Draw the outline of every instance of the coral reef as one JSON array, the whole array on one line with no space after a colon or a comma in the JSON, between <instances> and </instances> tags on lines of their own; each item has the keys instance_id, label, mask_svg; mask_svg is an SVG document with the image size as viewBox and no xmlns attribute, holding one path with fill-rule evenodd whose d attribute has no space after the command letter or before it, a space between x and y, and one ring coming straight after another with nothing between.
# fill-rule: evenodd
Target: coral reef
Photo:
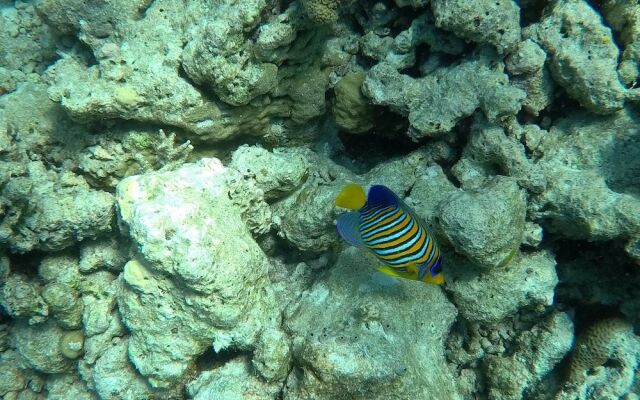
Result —
<instances>
[{"instance_id":1,"label":"coral reef","mask_svg":"<svg viewBox=\"0 0 640 400\"><path fill-rule=\"evenodd\" d=\"M479 0L280 0L156 1L0 0L0 227L0 396L3 400L242 399L278 400L481 399L632 400L640 394L640 116L639 112L640 5L630 0ZM388 185L438 244L443 262L443 285L394 278L376 271L381 262L364 249L347 246L336 232L336 218L346 210L335 205L335 197L347 183Z\"/></svg>"}]
</instances>

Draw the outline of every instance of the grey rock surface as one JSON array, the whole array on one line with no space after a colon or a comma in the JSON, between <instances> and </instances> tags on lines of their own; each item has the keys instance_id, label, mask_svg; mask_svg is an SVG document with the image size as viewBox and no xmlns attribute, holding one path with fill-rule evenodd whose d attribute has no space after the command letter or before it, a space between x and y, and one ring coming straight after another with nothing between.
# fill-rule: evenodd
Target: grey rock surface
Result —
<instances>
[{"instance_id":1,"label":"grey rock surface","mask_svg":"<svg viewBox=\"0 0 640 400\"><path fill-rule=\"evenodd\" d=\"M371 68L363 85L363 93L371 99L373 103L388 106L393 110L408 117L411 127L410 136L416 139L441 135L450 131L460 120L473 114L476 109L481 109L490 121L497 121L506 116L516 114L520 109L522 100L526 97L525 92L509 84L508 76L503 72L503 63L490 51L483 51L478 56L467 59L455 66L438 68L435 72L423 77L415 78L400 73L389 63L382 62Z\"/></svg>"},{"instance_id":2,"label":"grey rock surface","mask_svg":"<svg viewBox=\"0 0 640 400\"><path fill-rule=\"evenodd\" d=\"M44 373L58 373L69 372L73 366L73 362L67 358L63 356L60 344L65 332L57 326L53 320L50 319L45 322L38 324L30 325L23 322L18 322L11 327L11 339L13 344L17 350L26 360L28 365L37 371Z\"/></svg>"},{"instance_id":3,"label":"grey rock surface","mask_svg":"<svg viewBox=\"0 0 640 400\"><path fill-rule=\"evenodd\" d=\"M184 377L196 358L212 345L216 351L237 346L246 347L253 343L263 324L276 323L276 313L266 279L268 260L253 240L228 194L225 167L214 158L191 164L174 171L128 178L121 182L117 191L119 213L121 222L137 247L138 256L127 263L121 276L123 284L118 294L118 306L124 322L132 333L128 346L130 359L154 387L171 387ZM167 322L161 325L154 323L160 319Z\"/></svg>"},{"instance_id":4,"label":"grey rock surface","mask_svg":"<svg viewBox=\"0 0 640 400\"><path fill-rule=\"evenodd\" d=\"M317 283L303 294L299 302L287 311L285 327L294 338L293 345L294 368L288 378L284 393L285 399L368 399L413 398L454 399L461 398L445 360L443 344L448 331L456 316L455 309L438 286L390 278L375 272L376 260L357 249L351 249L342 253L336 265L330 270L326 279Z\"/></svg>"},{"instance_id":5,"label":"grey rock surface","mask_svg":"<svg viewBox=\"0 0 640 400\"><path fill-rule=\"evenodd\" d=\"M625 240L634 235L640 225L640 204L637 197L638 146L639 134L637 113L628 108L610 117L597 117L581 114L559 120L542 139L539 149L540 158L538 162L548 180L548 188L531 202L532 216L550 230L574 239L607 240L618 238Z\"/></svg>"},{"instance_id":6,"label":"grey rock surface","mask_svg":"<svg viewBox=\"0 0 640 400\"><path fill-rule=\"evenodd\" d=\"M446 278L448 282L447 289L452 294L454 303L462 316L469 321L486 322L497 322L507 317L511 316L524 307L534 307L538 305L552 305L554 296L554 290L558 282L553 255L547 252L540 251L532 253L522 253L515 256L513 260L504 267L491 269L481 273L462 260L457 259L453 262L448 263Z\"/></svg>"},{"instance_id":7,"label":"grey rock surface","mask_svg":"<svg viewBox=\"0 0 640 400\"><path fill-rule=\"evenodd\" d=\"M509 357L489 356L486 360L487 375L489 382L491 397L497 400L502 399L506 400L523 397L526 389L533 387L536 383L541 381L570 351L574 340L574 329L573 322L566 313L554 313L543 320L531 330L522 333L516 340L515 349Z\"/></svg>"},{"instance_id":8,"label":"grey rock surface","mask_svg":"<svg viewBox=\"0 0 640 400\"><path fill-rule=\"evenodd\" d=\"M638 90L629 90L621 83L617 70L617 64L620 54L615 42L610 28L604 25L600 16L586 1L562 0L553 2L548 9L543 20L529 28L524 34L540 44L547 53L550 67L555 81L565 89L567 93L585 107L594 112L604 114L610 114L622 108L628 98L638 98Z\"/></svg>"},{"instance_id":9,"label":"grey rock surface","mask_svg":"<svg viewBox=\"0 0 640 400\"><path fill-rule=\"evenodd\" d=\"M187 384L187 392L190 398L197 400L219 399L232 400L242 400L246 399L265 400L272 400L277 396L281 389L280 384L269 384L252 374L250 367L249 359L243 358L238 358L230 361L215 370L205 371L199 375L197 379Z\"/></svg>"},{"instance_id":10,"label":"grey rock surface","mask_svg":"<svg viewBox=\"0 0 640 400\"><path fill-rule=\"evenodd\" d=\"M638 64L640 60L640 5L629 0L615 0L605 3L603 9L603 15L607 22L620 38L621 44L621 48L624 48L618 68L618 73L622 81L631 87L637 80L640 75Z\"/></svg>"},{"instance_id":11,"label":"grey rock surface","mask_svg":"<svg viewBox=\"0 0 640 400\"><path fill-rule=\"evenodd\" d=\"M452 168L452 174L466 187L474 187L479 185L488 177L499 175L505 175L515 178L519 186L533 193L540 193L546 187L546 178L540 166L535 163L535 159L528 155L527 149L518 138L518 134L522 135L530 128L526 126L522 127L511 121L507 129L497 125L489 123L477 114L471 129L469 140L463 151L462 156Z\"/></svg>"},{"instance_id":12,"label":"grey rock surface","mask_svg":"<svg viewBox=\"0 0 640 400\"><path fill-rule=\"evenodd\" d=\"M446 199L438 213L440 226L448 240L459 254L463 254L479 266L485 269L503 266L511 260L518 249L524 235L526 205L524 192L517 185L514 179L497 176L476 190L456 192Z\"/></svg>"},{"instance_id":13,"label":"grey rock surface","mask_svg":"<svg viewBox=\"0 0 640 400\"><path fill-rule=\"evenodd\" d=\"M266 5L265 0L250 0L240 4L232 2L223 2L212 10L196 27L184 49L182 64L188 77L199 85L213 91L222 101L236 106L248 104L251 100L272 90L277 84L278 65L271 63L262 63L252 58L251 44L247 39L249 32L257 26Z\"/></svg>"},{"instance_id":14,"label":"grey rock surface","mask_svg":"<svg viewBox=\"0 0 640 400\"><path fill-rule=\"evenodd\" d=\"M234 168L244 176L254 178L257 186L264 192L264 198L269 202L282 198L294 191L304 182L308 175L310 166L304 150L288 149L276 149L272 152L257 146L240 146L233 154L229 167Z\"/></svg>"},{"instance_id":15,"label":"grey rock surface","mask_svg":"<svg viewBox=\"0 0 640 400\"><path fill-rule=\"evenodd\" d=\"M640 186L638 102L640 5L631 0L524 0L516 1L404 0L363 2L335 0L170 1L0 0L0 396L3 400L240 399L282 400L369 399L636 399L640 389L640 354L636 332L640 324ZM337 233L335 197L346 183L387 185L421 218L442 249L444 286L391 278L373 270L380 263L368 252L346 246ZM586 327L596 309L617 314Z\"/></svg>"},{"instance_id":16,"label":"grey rock surface","mask_svg":"<svg viewBox=\"0 0 640 400\"><path fill-rule=\"evenodd\" d=\"M37 281L31 280L24 276L17 274L14 274L2 279L2 285L0 285L0 305L7 314L13 317L27 318L32 322L41 322L45 320L49 314L49 307L41 295L42 287Z\"/></svg>"},{"instance_id":17,"label":"grey rock surface","mask_svg":"<svg viewBox=\"0 0 640 400\"><path fill-rule=\"evenodd\" d=\"M496 1L488 1L482 0L476 1L454 0L432 0L431 5L437 25L442 28L466 39L481 43L488 43L494 46L502 53L512 50L520 40L520 11L518 3L510 0Z\"/></svg>"}]
</instances>

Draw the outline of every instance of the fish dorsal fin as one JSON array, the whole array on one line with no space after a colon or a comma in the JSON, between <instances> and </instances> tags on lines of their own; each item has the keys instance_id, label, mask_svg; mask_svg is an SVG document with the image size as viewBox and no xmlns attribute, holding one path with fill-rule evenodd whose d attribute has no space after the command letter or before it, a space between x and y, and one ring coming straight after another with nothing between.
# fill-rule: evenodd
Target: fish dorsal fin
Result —
<instances>
[{"instance_id":1,"label":"fish dorsal fin","mask_svg":"<svg viewBox=\"0 0 640 400\"><path fill-rule=\"evenodd\" d=\"M362 247L364 245L359 228L360 224L360 213L356 211L344 213L337 218L337 228L338 232L343 239L348 243L352 245Z\"/></svg>"},{"instance_id":2,"label":"fish dorsal fin","mask_svg":"<svg viewBox=\"0 0 640 400\"><path fill-rule=\"evenodd\" d=\"M393 206L397 206L399 203L399 199L395 193L385 186L381 185L374 185L369 189L366 206L369 208L383 208Z\"/></svg>"}]
</instances>

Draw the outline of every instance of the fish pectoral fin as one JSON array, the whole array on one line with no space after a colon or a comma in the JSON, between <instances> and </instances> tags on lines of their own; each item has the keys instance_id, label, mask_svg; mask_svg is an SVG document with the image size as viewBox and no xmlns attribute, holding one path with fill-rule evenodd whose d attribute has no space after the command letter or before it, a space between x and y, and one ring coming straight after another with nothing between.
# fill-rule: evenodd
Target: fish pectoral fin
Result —
<instances>
[{"instance_id":1,"label":"fish pectoral fin","mask_svg":"<svg viewBox=\"0 0 640 400\"><path fill-rule=\"evenodd\" d=\"M408 273L414 274L417 276L419 268L418 268L417 264L413 263L406 265L406 269Z\"/></svg>"},{"instance_id":2,"label":"fish pectoral fin","mask_svg":"<svg viewBox=\"0 0 640 400\"><path fill-rule=\"evenodd\" d=\"M401 277L399 273L399 272L388 266L384 265L376 268L377 271L389 276L396 277Z\"/></svg>"}]
</instances>

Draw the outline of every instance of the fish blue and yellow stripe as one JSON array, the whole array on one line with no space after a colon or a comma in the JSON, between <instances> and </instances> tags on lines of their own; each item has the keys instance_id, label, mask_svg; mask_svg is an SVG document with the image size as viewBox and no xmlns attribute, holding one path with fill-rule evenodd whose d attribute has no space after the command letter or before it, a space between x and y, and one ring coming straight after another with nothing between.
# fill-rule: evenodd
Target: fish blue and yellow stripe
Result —
<instances>
[{"instance_id":1,"label":"fish blue and yellow stripe","mask_svg":"<svg viewBox=\"0 0 640 400\"><path fill-rule=\"evenodd\" d=\"M430 235L421 221L390 189L382 185L373 185L366 196L363 189L359 185L351 184L343 188L335 201L338 206L354 210L340 215L337 222L337 229L342 238L349 243L372 251L385 265L377 269L389 275L439 284L445 283L442 271L442 261L439 248L434 238Z\"/></svg>"}]
</instances>

